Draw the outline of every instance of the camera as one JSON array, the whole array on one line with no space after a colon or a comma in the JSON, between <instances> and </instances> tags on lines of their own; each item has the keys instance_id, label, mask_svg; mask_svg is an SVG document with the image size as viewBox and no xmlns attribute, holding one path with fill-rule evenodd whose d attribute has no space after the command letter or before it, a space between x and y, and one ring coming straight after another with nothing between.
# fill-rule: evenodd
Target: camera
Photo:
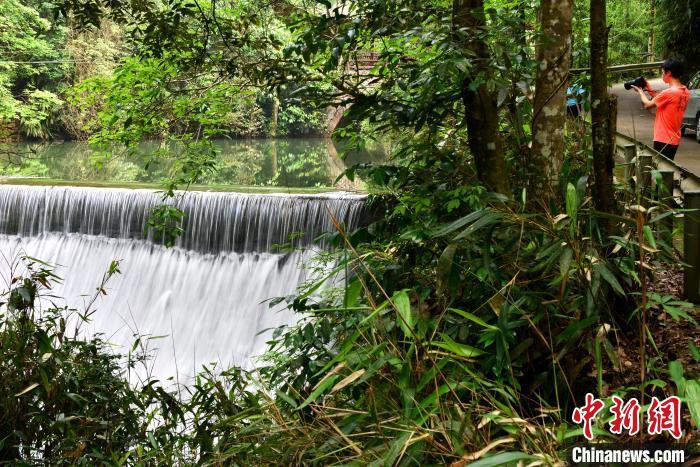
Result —
<instances>
[{"instance_id":1,"label":"camera","mask_svg":"<svg viewBox=\"0 0 700 467\"><path fill-rule=\"evenodd\" d=\"M633 86L635 86L643 90L648 86L647 82L644 77L640 76L636 78L635 79L624 82L624 86L626 90L630 90Z\"/></svg>"}]
</instances>

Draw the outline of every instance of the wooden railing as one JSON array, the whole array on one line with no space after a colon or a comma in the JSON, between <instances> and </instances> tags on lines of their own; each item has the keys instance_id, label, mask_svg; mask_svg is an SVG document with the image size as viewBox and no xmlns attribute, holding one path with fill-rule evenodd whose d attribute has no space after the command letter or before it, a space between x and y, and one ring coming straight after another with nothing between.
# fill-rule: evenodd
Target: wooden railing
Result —
<instances>
[{"instance_id":1,"label":"wooden railing","mask_svg":"<svg viewBox=\"0 0 700 467\"><path fill-rule=\"evenodd\" d=\"M684 268L684 284L683 289L685 298L694 303L700 303L700 177L646 145L628 136L617 133L616 146L618 159L625 163L625 177L628 181L635 177L637 187L648 194L656 193L660 201L667 203L668 207L673 210L678 203L684 208L683 219L683 259L686 264ZM670 216L660 222L659 233L669 245L672 245L673 218ZM657 170L660 176L656 179L650 175Z\"/></svg>"},{"instance_id":2,"label":"wooden railing","mask_svg":"<svg viewBox=\"0 0 700 467\"><path fill-rule=\"evenodd\" d=\"M346 72L351 73L366 74L373 69L380 57L380 52L358 52L352 57L348 61L346 65Z\"/></svg>"},{"instance_id":3,"label":"wooden railing","mask_svg":"<svg viewBox=\"0 0 700 467\"><path fill-rule=\"evenodd\" d=\"M611 66L607 68L607 73L620 73L629 71L633 71L651 69L659 69L663 63L661 60L657 62L652 62ZM585 73L590 72L590 68L570 68L570 74L581 74Z\"/></svg>"}]
</instances>

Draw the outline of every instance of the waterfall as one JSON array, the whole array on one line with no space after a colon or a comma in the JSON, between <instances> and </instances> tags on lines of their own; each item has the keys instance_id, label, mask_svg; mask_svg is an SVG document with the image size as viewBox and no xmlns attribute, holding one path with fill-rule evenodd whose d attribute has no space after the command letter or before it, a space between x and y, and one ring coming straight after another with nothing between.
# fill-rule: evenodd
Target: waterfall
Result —
<instances>
[{"instance_id":1,"label":"waterfall","mask_svg":"<svg viewBox=\"0 0 700 467\"><path fill-rule=\"evenodd\" d=\"M254 195L234 193L190 192L179 199L178 207L185 212L184 235L179 238L177 246L189 250L217 253L223 251L252 252L270 251L273 245L285 243L293 232L305 232L297 241L300 246L308 246L319 233L334 231L330 212L340 221L353 226L362 208L362 196L339 192L320 195L301 195L279 194ZM0 185L0 233L30 237L50 232L63 233L77 233L127 239L146 239L146 222L151 209L162 202L159 195L151 190L109 189L66 187L39 187Z\"/></svg>"},{"instance_id":2,"label":"waterfall","mask_svg":"<svg viewBox=\"0 0 700 467\"><path fill-rule=\"evenodd\" d=\"M52 294L66 299L68 304L78 307L92 295L112 260L121 260L121 272L109 282L106 295L97 300L97 309L87 330L93 334L101 334L121 352L128 352L136 334L158 337L150 341L150 347L158 349L152 362L152 373L157 377L190 376L205 363L216 362L225 367L233 364L249 366L251 357L263 352L270 333L264 330L295 322L295 316L281 305L271 309L265 300L291 294L308 275L303 266L314 255L313 239L322 233L334 231L330 213L347 226L355 226L362 215L363 203L361 196L342 193L315 195L264 195L195 192L184 195L178 205L185 213L184 234L172 249L153 242L145 232L149 210L161 201L157 192L143 190L53 187L0 186L0 252L7 259L25 254L59 266L57 273L63 280L53 288ZM308 250L283 253L273 248L297 232L303 232L294 243ZM0 261L0 275L8 281L7 261Z\"/></svg>"}]
</instances>

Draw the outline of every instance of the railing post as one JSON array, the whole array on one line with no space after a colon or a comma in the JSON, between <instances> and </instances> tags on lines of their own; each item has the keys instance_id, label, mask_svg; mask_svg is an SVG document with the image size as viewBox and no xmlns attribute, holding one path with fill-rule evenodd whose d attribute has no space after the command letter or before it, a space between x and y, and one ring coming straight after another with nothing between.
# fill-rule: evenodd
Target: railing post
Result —
<instances>
[{"instance_id":1,"label":"railing post","mask_svg":"<svg viewBox=\"0 0 700 467\"><path fill-rule=\"evenodd\" d=\"M638 189L642 196L643 197L647 196L650 191L652 163L652 155L650 154L640 153L637 158L638 162L637 167L637 183Z\"/></svg>"},{"instance_id":2,"label":"railing post","mask_svg":"<svg viewBox=\"0 0 700 467\"><path fill-rule=\"evenodd\" d=\"M669 211L673 211L674 207L673 188L674 172L670 170L660 170L660 183L657 187L657 195L660 202L666 205ZM660 221L659 229L660 239L670 246L673 246L673 225L674 219L673 215L670 215Z\"/></svg>"},{"instance_id":3,"label":"railing post","mask_svg":"<svg viewBox=\"0 0 700 467\"><path fill-rule=\"evenodd\" d=\"M626 184L630 187L632 187L632 178L635 174L634 167L634 159L636 155L636 144L627 144L623 146L624 159L625 163L624 170L624 176Z\"/></svg>"},{"instance_id":4,"label":"railing post","mask_svg":"<svg viewBox=\"0 0 700 467\"><path fill-rule=\"evenodd\" d=\"M686 191L684 194L684 208L692 211L684 212L684 262L688 264L684 269L684 295L686 299L694 303L700 303L700 191Z\"/></svg>"}]
</instances>

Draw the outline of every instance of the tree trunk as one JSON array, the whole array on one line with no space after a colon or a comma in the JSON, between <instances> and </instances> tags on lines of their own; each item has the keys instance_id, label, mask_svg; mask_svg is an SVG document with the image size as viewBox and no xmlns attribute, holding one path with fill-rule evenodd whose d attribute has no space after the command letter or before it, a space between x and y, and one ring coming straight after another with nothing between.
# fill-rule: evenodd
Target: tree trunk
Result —
<instances>
[{"instance_id":1,"label":"tree trunk","mask_svg":"<svg viewBox=\"0 0 700 467\"><path fill-rule=\"evenodd\" d=\"M572 32L573 0L542 0L540 14L540 31L536 59L539 64L536 77L532 129L532 145L529 156L528 170L534 198L540 200L548 200L555 192L564 157L567 83L570 66Z\"/></svg>"},{"instance_id":2,"label":"tree trunk","mask_svg":"<svg viewBox=\"0 0 700 467\"><path fill-rule=\"evenodd\" d=\"M613 185L614 151L616 104L616 99L607 92L607 63L608 37L609 29L606 23L606 0L590 0L590 35L591 69L591 105L593 158L594 172L593 199L595 207L600 211L609 213L613 212L615 207Z\"/></svg>"},{"instance_id":3,"label":"tree trunk","mask_svg":"<svg viewBox=\"0 0 700 467\"><path fill-rule=\"evenodd\" d=\"M469 147L475 162L477 177L490 190L510 196L510 188L507 174L502 141L500 133L498 111L496 99L488 90L485 82L489 81L491 60L485 38L485 17L483 0L453 0L453 28L458 39L474 64L470 74L462 83L462 97L464 105ZM472 83L476 82L474 78L478 78L479 85L471 89Z\"/></svg>"},{"instance_id":4,"label":"tree trunk","mask_svg":"<svg viewBox=\"0 0 700 467\"><path fill-rule=\"evenodd\" d=\"M511 59L506 54L507 66L512 67L512 81L508 98L507 106L509 118L517 140L518 146L521 150L525 149L524 143L526 139L522 123L523 117L521 110L517 103L517 98L523 93L519 88L519 83L522 77L521 69L513 63ZM517 15L517 25L513 32L521 60L525 62L529 60L527 36L526 31L528 27L526 9L526 0L519 0L515 7Z\"/></svg>"},{"instance_id":5,"label":"tree trunk","mask_svg":"<svg viewBox=\"0 0 700 467\"><path fill-rule=\"evenodd\" d=\"M275 139L278 135L279 106L280 104L277 91L276 90L272 100L272 112L271 119L270 136Z\"/></svg>"},{"instance_id":6,"label":"tree trunk","mask_svg":"<svg viewBox=\"0 0 700 467\"><path fill-rule=\"evenodd\" d=\"M654 62L655 38L656 9L656 0L651 0L651 18L650 33L648 41L648 62Z\"/></svg>"}]
</instances>

